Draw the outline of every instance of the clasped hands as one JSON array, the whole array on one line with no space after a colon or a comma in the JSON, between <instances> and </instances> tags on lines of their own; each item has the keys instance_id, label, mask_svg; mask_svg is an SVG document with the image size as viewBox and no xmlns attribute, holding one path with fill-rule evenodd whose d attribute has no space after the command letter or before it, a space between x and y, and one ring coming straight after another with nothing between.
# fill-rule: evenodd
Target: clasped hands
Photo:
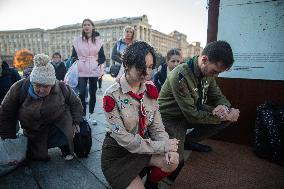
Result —
<instances>
[{"instance_id":1,"label":"clasped hands","mask_svg":"<svg viewBox=\"0 0 284 189\"><path fill-rule=\"evenodd\" d=\"M228 107L224 105L218 105L212 112L212 114L218 117L223 121L237 122L236 121L238 120L240 112L239 109L235 109L235 108L228 109Z\"/></svg>"}]
</instances>

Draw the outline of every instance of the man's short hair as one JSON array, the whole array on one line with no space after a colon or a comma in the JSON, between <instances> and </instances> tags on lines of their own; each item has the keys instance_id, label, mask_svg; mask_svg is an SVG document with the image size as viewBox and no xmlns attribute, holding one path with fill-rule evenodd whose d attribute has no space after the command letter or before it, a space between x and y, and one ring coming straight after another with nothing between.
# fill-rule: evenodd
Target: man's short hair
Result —
<instances>
[{"instance_id":1,"label":"man's short hair","mask_svg":"<svg viewBox=\"0 0 284 189\"><path fill-rule=\"evenodd\" d=\"M223 66L227 67L225 68L230 68L233 64L234 61L233 54L231 47L229 43L225 41L216 41L208 43L202 52L202 56L203 55L209 56L208 57L209 62L214 63L221 62Z\"/></svg>"},{"instance_id":2,"label":"man's short hair","mask_svg":"<svg viewBox=\"0 0 284 189\"><path fill-rule=\"evenodd\" d=\"M53 52L52 58L55 56L59 56L61 60L61 54L59 52L55 52L54 54Z\"/></svg>"}]
</instances>

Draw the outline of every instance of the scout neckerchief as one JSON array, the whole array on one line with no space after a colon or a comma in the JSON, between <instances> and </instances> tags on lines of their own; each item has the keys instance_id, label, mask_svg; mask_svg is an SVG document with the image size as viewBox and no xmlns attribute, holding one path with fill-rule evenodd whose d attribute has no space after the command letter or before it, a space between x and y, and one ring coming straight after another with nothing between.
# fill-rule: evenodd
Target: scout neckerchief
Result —
<instances>
[{"instance_id":1,"label":"scout neckerchief","mask_svg":"<svg viewBox=\"0 0 284 189\"><path fill-rule=\"evenodd\" d=\"M133 98L139 101L140 103L139 120L140 128L139 133L141 137L144 137L145 127L145 118L146 116L144 103L143 102L144 92L140 93L141 94L136 94L131 91L129 91L128 94Z\"/></svg>"},{"instance_id":2,"label":"scout neckerchief","mask_svg":"<svg viewBox=\"0 0 284 189\"><path fill-rule=\"evenodd\" d=\"M200 77L198 77L198 85L197 83L198 93L199 97L197 101L197 110L200 110L202 106L203 101L204 93L202 78ZM187 63L191 71L194 73L194 58L192 58L188 61L187 62Z\"/></svg>"}]
</instances>

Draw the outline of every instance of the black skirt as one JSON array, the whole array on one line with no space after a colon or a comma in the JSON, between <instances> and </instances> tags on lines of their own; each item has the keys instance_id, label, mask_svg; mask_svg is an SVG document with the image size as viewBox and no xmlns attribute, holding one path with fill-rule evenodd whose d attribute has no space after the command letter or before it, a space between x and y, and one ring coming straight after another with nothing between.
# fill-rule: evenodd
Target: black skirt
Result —
<instances>
[{"instance_id":1,"label":"black skirt","mask_svg":"<svg viewBox=\"0 0 284 189\"><path fill-rule=\"evenodd\" d=\"M110 185L114 189L125 189L139 174L143 169L149 165L151 157L151 155L147 154L135 154L130 152L123 147L118 144L109 134L107 134L104 141L102 148L102 152L101 163L103 173Z\"/></svg>"}]
</instances>

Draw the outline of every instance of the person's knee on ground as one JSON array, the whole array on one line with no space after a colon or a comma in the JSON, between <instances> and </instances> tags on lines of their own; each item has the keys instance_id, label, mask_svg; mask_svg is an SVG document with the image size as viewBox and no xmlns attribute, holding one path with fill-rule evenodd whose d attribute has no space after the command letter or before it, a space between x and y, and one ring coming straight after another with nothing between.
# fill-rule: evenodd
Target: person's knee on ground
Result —
<instances>
[{"instance_id":1,"label":"person's knee on ground","mask_svg":"<svg viewBox=\"0 0 284 189\"><path fill-rule=\"evenodd\" d=\"M231 123L232 122L223 122L220 124L195 124L191 126L194 128L191 132L187 134L185 138L184 149L187 150L191 150L201 152L208 152L212 151L212 148L211 147L207 145L201 144L199 142L212 136L223 130L224 128L228 127Z\"/></svg>"},{"instance_id":2,"label":"person's knee on ground","mask_svg":"<svg viewBox=\"0 0 284 189\"><path fill-rule=\"evenodd\" d=\"M148 166L153 166L150 173L147 178L147 180L145 184L145 186L151 186L155 185L164 178L168 176L178 167L179 157L178 153L174 152L171 152L171 159L169 160L166 159L166 155L153 155L150 161L150 165Z\"/></svg>"},{"instance_id":3,"label":"person's knee on ground","mask_svg":"<svg viewBox=\"0 0 284 189\"><path fill-rule=\"evenodd\" d=\"M134 178L128 186L127 189L144 189L144 185L143 182L139 176L138 176Z\"/></svg>"}]
</instances>

